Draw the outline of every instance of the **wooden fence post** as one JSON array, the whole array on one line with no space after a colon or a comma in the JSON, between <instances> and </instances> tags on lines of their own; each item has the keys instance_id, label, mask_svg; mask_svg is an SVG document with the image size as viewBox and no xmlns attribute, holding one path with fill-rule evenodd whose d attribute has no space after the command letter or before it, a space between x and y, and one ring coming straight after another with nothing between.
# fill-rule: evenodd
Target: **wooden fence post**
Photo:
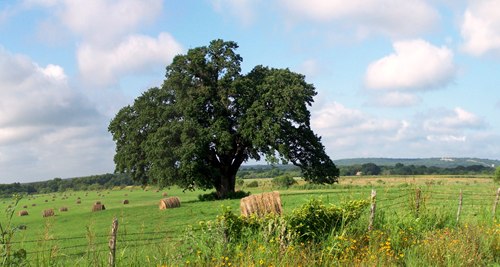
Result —
<instances>
[{"instance_id":1,"label":"wooden fence post","mask_svg":"<svg viewBox=\"0 0 500 267\"><path fill-rule=\"evenodd\" d=\"M118 226L118 221L116 217L113 220L112 226L111 229L111 234L109 242L109 247L110 251L109 258L109 265L110 267L114 267L115 266L115 262L116 242L116 238Z\"/></svg>"},{"instance_id":2,"label":"wooden fence post","mask_svg":"<svg viewBox=\"0 0 500 267\"><path fill-rule=\"evenodd\" d=\"M460 190L459 199L458 208L456 220L457 224L458 224L461 211L462 207L462 201L463 199L462 190Z\"/></svg>"},{"instance_id":3,"label":"wooden fence post","mask_svg":"<svg viewBox=\"0 0 500 267\"><path fill-rule=\"evenodd\" d=\"M415 195L415 206L416 218L420 217L419 216L419 212L421 199L421 190L420 188L416 188Z\"/></svg>"},{"instance_id":4,"label":"wooden fence post","mask_svg":"<svg viewBox=\"0 0 500 267\"><path fill-rule=\"evenodd\" d=\"M496 193L496 197L493 208L493 217L495 217L496 213L496 209L499 201L500 195L500 188L498 188Z\"/></svg>"},{"instance_id":5,"label":"wooden fence post","mask_svg":"<svg viewBox=\"0 0 500 267\"><path fill-rule=\"evenodd\" d=\"M369 222L368 231L371 231L373 228L373 224L375 215L376 205L376 193L375 189L372 189L371 194L371 202L370 217Z\"/></svg>"}]
</instances>

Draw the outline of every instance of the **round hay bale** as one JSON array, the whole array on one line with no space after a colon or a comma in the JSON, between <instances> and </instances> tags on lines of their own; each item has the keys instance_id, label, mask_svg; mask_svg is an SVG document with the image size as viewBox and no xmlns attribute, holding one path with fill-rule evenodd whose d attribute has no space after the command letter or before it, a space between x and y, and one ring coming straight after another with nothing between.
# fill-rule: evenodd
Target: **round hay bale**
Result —
<instances>
[{"instance_id":1,"label":"round hay bale","mask_svg":"<svg viewBox=\"0 0 500 267\"><path fill-rule=\"evenodd\" d=\"M25 225L19 225L17 228L20 230L26 230L27 228L27 226Z\"/></svg>"},{"instance_id":2,"label":"round hay bale","mask_svg":"<svg viewBox=\"0 0 500 267\"><path fill-rule=\"evenodd\" d=\"M263 216L267 214L272 213L280 215L282 214L282 206L279 192L276 191L254 195L249 196L241 199L240 204L241 215L247 217L252 214L256 214L258 216Z\"/></svg>"},{"instance_id":3,"label":"round hay bale","mask_svg":"<svg viewBox=\"0 0 500 267\"><path fill-rule=\"evenodd\" d=\"M96 205L102 204L101 203L101 201L97 201L93 204Z\"/></svg>"},{"instance_id":4,"label":"round hay bale","mask_svg":"<svg viewBox=\"0 0 500 267\"><path fill-rule=\"evenodd\" d=\"M46 202L48 202L47 198L45 201Z\"/></svg>"},{"instance_id":5,"label":"round hay bale","mask_svg":"<svg viewBox=\"0 0 500 267\"><path fill-rule=\"evenodd\" d=\"M122 203L125 204L129 204L129 200L126 199L125 201L124 199Z\"/></svg>"},{"instance_id":6,"label":"round hay bale","mask_svg":"<svg viewBox=\"0 0 500 267\"><path fill-rule=\"evenodd\" d=\"M33 207L36 206L36 203L34 203L30 205Z\"/></svg>"},{"instance_id":7,"label":"round hay bale","mask_svg":"<svg viewBox=\"0 0 500 267\"><path fill-rule=\"evenodd\" d=\"M52 209L46 209L48 210L44 210L42 213L42 216L45 217L50 217L55 215L54 210Z\"/></svg>"},{"instance_id":8,"label":"round hay bale","mask_svg":"<svg viewBox=\"0 0 500 267\"><path fill-rule=\"evenodd\" d=\"M167 197L168 196L167 192L163 192L162 195L163 197Z\"/></svg>"},{"instance_id":9,"label":"round hay bale","mask_svg":"<svg viewBox=\"0 0 500 267\"><path fill-rule=\"evenodd\" d=\"M165 198L160 200L159 208L162 210L169 208L175 208L180 207L180 199L177 197L168 197L170 198Z\"/></svg>"},{"instance_id":10,"label":"round hay bale","mask_svg":"<svg viewBox=\"0 0 500 267\"><path fill-rule=\"evenodd\" d=\"M67 212L68 210L68 208L66 207L62 207L58 210L61 212Z\"/></svg>"},{"instance_id":11,"label":"round hay bale","mask_svg":"<svg viewBox=\"0 0 500 267\"><path fill-rule=\"evenodd\" d=\"M19 211L19 214L17 215L21 216L25 216L29 215L27 210L23 210Z\"/></svg>"},{"instance_id":12,"label":"round hay bale","mask_svg":"<svg viewBox=\"0 0 500 267\"><path fill-rule=\"evenodd\" d=\"M97 204L94 204L92 208L92 212L100 211L105 210L105 206L104 205L100 203L99 204L95 203Z\"/></svg>"},{"instance_id":13,"label":"round hay bale","mask_svg":"<svg viewBox=\"0 0 500 267\"><path fill-rule=\"evenodd\" d=\"M81 200L79 198L76 202L76 204L81 204Z\"/></svg>"},{"instance_id":14,"label":"round hay bale","mask_svg":"<svg viewBox=\"0 0 500 267\"><path fill-rule=\"evenodd\" d=\"M23 206L24 210L25 209L29 207L26 205Z\"/></svg>"}]
</instances>

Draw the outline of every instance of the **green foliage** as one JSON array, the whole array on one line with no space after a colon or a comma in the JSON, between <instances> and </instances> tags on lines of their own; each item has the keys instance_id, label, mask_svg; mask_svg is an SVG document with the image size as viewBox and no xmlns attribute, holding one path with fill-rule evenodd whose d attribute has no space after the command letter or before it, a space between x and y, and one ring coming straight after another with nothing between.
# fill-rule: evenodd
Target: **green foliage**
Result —
<instances>
[{"instance_id":1,"label":"green foliage","mask_svg":"<svg viewBox=\"0 0 500 267\"><path fill-rule=\"evenodd\" d=\"M297 184L297 182L292 176L288 175L284 174L286 175L279 176L272 179L272 184L277 187L285 188L289 188L291 186L295 184Z\"/></svg>"},{"instance_id":2,"label":"green foliage","mask_svg":"<svg viewBox=\"0 0 500 267\"><path fill-rule=\"evenodd\" d=\"M220 197L234 190L236 174L242 163L250 159L259 160L264 157L270 162L289 162L300 167L305 180L317 183L337 183L338 170L327 154L319 138L310 128L310 113L308 109L316 94L314 86L305 82L305 77L288 69L279 69L257 66L247 74L241 74L242 57L235 52L238 47L236 43L214 40L210 45L191 49L184 55L176 56L166 70L165 80L161 88L152 88L136 99L133 105L122 108L111 122L108 128L116 144L116 171L130 174L134 180L147 184L156 184L162 186L178 185L188 189L200 188L205 189L215 188Z\"/></svg>"},{"instance_id":3,"label":"green foliage","mask_svg":"<svg viewBox=\"0 0 500 267\"><path fill-rule=\"evenodd\" d=\"M365 200L350 201L342 204L340 207L333 205L325 205L320 199L311 199L310 201L297 209L293 211L288 221L290 228L295 234L300 241L308 241L312 240L317 241L322 239L333 231L339 230L340 229L349 223L359 218L363 210L368 206L369 202Z\"/></svg>"},{"instance_id":4,"label":"green foliage","mask_svg":"<svg viewBox=\"0 0 500 267\"><path fill-rule=\"evenodd\" d=\"M499 183L500 183L500 166L495 169L495 173L493 178L494 182Z\"/></svg>"},{"instance_id":5,"label":"green foliage","mask_svg":"<svg viewBox=\"0 0 500 267\"><path fill-rule=\"evenodd\" d=\"M210 201L221 200L220 196L216 193L218 192L213 192L206 194L202 194L198 195L198 200L203 201ZM250 192L240 191L237 191L229 193L222 199L240 199L242 198L250 195Z\"/></svg>"},{"instance_id":6,"label":"green foliage","mask_svg":"<svg viewBox=\"0 0 500 267\"><path fill-rule=\"evenodd\" d=\"M236 178L236 185L240 187L242 187L244 184L244 180L241 178Z\"/></svg>"},{"instance_id":7,"label":"green foliage","mask_svg":"<svg viewBox=\"0 0 500 267\"><path fill-rule=\"evenodd\" d=\"M250 182L245 186L251 188L255 188L259 186L259 185L258 181L255 180Z\"/></svg>"},{"instance_id":8,"label":"green foliage","mask_svg":"<svg viewBox=\"0 0 500 267\"><path fill-rule=\"evenodd\" d=\"M12 240L15 234L19 229L19 227L12 225L12 219L16 208L21 198L21 195L14 195L13 197L14 205L10 206L5 210L6 220L4 223L0 222L0 254L1 266L13 266L20 265L26 258L26 251L21 248L16 251L12 252Z\"/></svg>"}]
</instances>

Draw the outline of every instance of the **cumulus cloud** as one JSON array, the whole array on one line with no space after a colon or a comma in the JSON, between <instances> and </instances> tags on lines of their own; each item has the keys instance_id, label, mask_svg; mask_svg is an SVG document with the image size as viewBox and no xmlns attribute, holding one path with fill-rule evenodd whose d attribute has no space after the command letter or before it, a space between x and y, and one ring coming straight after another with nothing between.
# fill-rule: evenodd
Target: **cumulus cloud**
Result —
<instances>
[{"instance_id":1,"label":"cumulus cloud","mask_svg":"<svg viewBox=\"0 0 500 267\"><path fill-rule=\"evenodd\" d=\"M81 38L85 42L89 42L101 46L116 45L116 41L134 31L142 24L151 22L162 13L162 0L147 0L143 1L129 0L112 0L108 1L92 0L27 0L24 5L31 6L41 6L50 9L62 24L73 34Z\"/></svg>"},{"instance_id":2,"label":"cumulus cloud","mask_svg":"<svg viewBox=\"0 0 500 267\"><path fill-rule=\"evenodd\" d=\"M153 22L162 12L163 0L149 0L145 1L129 0L114 0L108 1L90 0L27 0L26 5L33 6L41 6L50 9L53 16L40 24L40 29L49 32L48 37L43 37L51 41L61 35L57 29L65 28L72 35L80 39L76 54L78 65L83 81L93 85L106 86L116 85L124 75L153 73L153 69L163 68L174 56L182 51L180 44L169 33L160 33L157 37L135 34L143 25Z\"/></svg>"},{"instance_id":3,"label":"cumulus cloud","mask_svg":"<svg viewBox=\"0 0 500 267\"><path fill-rule=\"evenodd\" d=\"M424 90L437 88L445 86L451 82L454 78L457 68L453 61L453 52L445 46L437 47L423 40L400 41L393 44L395 52L370 64L366 72L365 79L366 86L371 89L382 89L405 90L411 89Z\"/></svg>"},{"instance_id":4,"label":"cumulus cloud","mask_svg":"<svg viewBox=\"0 0 500 267\"><path fill-rule=\"evenodd\" d=\"M231 15L236 17L240 20L243 25L249 25L254 22L256 14L255 7L254 9L255 0L212 0L212 5L214 9L218 12L226 15L228 11Z\"/></svg>"},{"instance_id":5,"label":"cumulus cloud","mask_svg":"<svg viewBox=\"0 0 500 267\"><path fill-rule=\"evenodd\" d=\"M476 147L482 147L488 145L496 134L486 134L487 125L479 116L462 108L431 110L426 113L417 115L402 119L386 118L367 113L360 110L347 107L336 102L326 104L321 108L312 112L311 124L314 131L320 135L325 146L330 155L335 158L362 157L379 157L383 156L396 157L420 157L445 155L468 156L479 155Z\"/></svg>"},{"instance_id":6,"label":"cumulus cloud","mask_svg":"<svg viewBox=\"0 0 500 267\"><path fill-rule=\"evenodd\" d=\"M40 179L56 172L62 176L77 175L78 165L94 164L82 168L90 173L112 169L112 161L113 145L105 130L107 121L81 93L70 86L63 68L57 65L51 64L43 67L35 63L28 57L11 53L0 47L0 147L2 152L0 156L0 179L4 182L13 182L21 178ZM91 144L99 147L89 148L85 146ZM44 168L54 164L54 168ZM67 134L68 131L79 134ZM101 150L100 154L95 151Z\"/></svg>"},{"instance_id":7,"label":"cumulus cloud","mask_svg":"<svg viewBox=\"0 0 500 267\"><path fill-rule=\"evenodd\" d=\"M164 66L171 61L174 56L182 52L182 48L170 34L166 33L162 33L156 38L140 35L131 35L115 47L105 48L88 44L81 45L78 49L77 56L79 68L84 79L93 83L100 85L107 85L115 83L124 75L141 73L156 68Z\"/></svg>"},{"instance_id":8,"label":"cumulus cloud","mask_svg":"<svg viewBox=\"0 0 500 267\"><path fill-rule=\"evenodd\" d=\"M354 30L358 36L362 37L373 34L381 34L393 37L402 37L415 36L424 32L431 30L439 18L438 12L424 0L409 0L405 1L393 0L353 0L349 1L335 0L297 0L293 1L279 0L280 4L296 19L306 19L322 23L329 22L338 23L350 30Z\"/></svg>"},{"instance_id":9,"label":"cumulus cloud","mask_svg":"<svg viewBox=\"0 0 500 267\"><path fill-rule=\"evenodd\" d=\"M465 10L461 27L461 34L464 41L463 46L463 50L473 55L478 56L490 53L497 55L500 55L500 2L493 0L483 0L479 1L469 1L469 7Z\"/></svg>"}]
</instances>

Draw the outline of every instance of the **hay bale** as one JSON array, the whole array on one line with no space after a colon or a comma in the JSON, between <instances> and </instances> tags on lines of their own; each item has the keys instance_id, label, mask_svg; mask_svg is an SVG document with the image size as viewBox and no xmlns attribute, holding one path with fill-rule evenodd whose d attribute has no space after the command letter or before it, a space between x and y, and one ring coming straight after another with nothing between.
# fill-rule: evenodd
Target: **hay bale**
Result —
<instances>
[{"instance_id":1,"label":"hay bale","mask_svg":"<svg viewBox=\"0 0 500 267\"><path fill-rule=\"evenodd\" d=\"M76 202L76 204L81 204L81 200L79 198Z\"/></svg>"},{"instance_id":2,"label":"hay bale","mask_svg":"<svg viewBox=\"0 0 500 267\"><path fill-rule=\"evenodd\" d=\"M44 210L42 213L43 217L50 217L55 215L54 210L52 209L46 209L48 210Z\"/></svg>"},{"instance_id":3,"label":"hay bale","mask_svg":"<svg viewBox=\"0 0 500 267\"><path fill-rule=\"evenodd\" d=\"M123 204L129 204L129 200L125 199L127 200L123 200Z\"/></svg>"},{"instance_id":4,"label":"hay bale","mask_svg":"<svg viewBox=\"0 0 500 267\"><path fill-rule=\"evenodd\" d=\"M30 205L33 207L36 206L36 203L34 203Z\"/></svg>"},{"instance_id":5,"label":"hay bale","mask_svg":"<svg viewBox=\"0 0 500 267\"><path fill-rule=\"evenodd\" d=\"M26 230L27 228L27 226L25 225L19 225L17 228L20 230Z\"/></svg>"},{"instance_id":6,"label":"hay bale","mask_svg":"<svg viewBox=\"0 0 500 267\"><path fill-rule=\"evenodd\" d=\"M100 211L105 210L105 206L99 202L100 203L95 203L92 208L92 212Z\"/></svg>"},{"instance_id":7,"label":"hay bale","mask_svg":"<svg viewBox=\"0 0 500 267\"><path fill-rule=\"evenodd\" d=\"M162 195L163 197L167 197L168 193L167 195L167 192L163 192Z\"/></svg>"},{"instance_id":8,"label":"hay bale","mask_svg":"<svg viewBox=\"0 0 500 267\"><path fill-rule=\"evenodd\" d=\"M270 213L278 214L278 215L282 214L282 206L279 192L276 191L254 195L249 196L241 199L240 202L240 208L242 216L246 216L247 217L251 215L251 214L255 214L259 216L263 216Z\"/></svg>"},{"instance_id":9,"label":"hay bale","mask_svg":"<svg viewBox=\"0 0 500 267\"><path fill-rule=\"evenodd\" d=\"M61 212L67 212L68 210L68 208L66 207L62 207L58 210Z\"/></svg>"},{"instance_id":10,"label":"hay bale","mask_svg":"<svg viewBox=\"0 0 500 267\"><path fill-rule=\"evenodd\" d=\"M101 203L101 201L97 201L93 204L96 205L102 204Z\"/></svg>"},{"instance_id":11,"label":"hay bale","mask_svg":"<svg viewBox=\"0 0 500 267\"><path fill-rule=\"evenodd\" d=\"M177 197L168 197L170 198L165 198L160 200L159 208L162 210L169 208L175 208L180 207L180 199Z\"/></svg>"},{"instance_id":12,"label":"hay bale","mask_svg":"<svg viewBox=\"0 0 500 267\"><path fill-rule=\"evenodd\" d=\"M29 207L26 205L23 206L24 210L25 209Z\"/></svg>"},{"instance_id":13,"label":"hay bale","mask_svg":"<svg viewBox=\"0 0 500 267\"><path fill-rule=\"evenodd\" d=\"M45 201L46 202L48 202L47 198Z\"/></svg>"},{"instance_id":14,"label":"hay bale","mask_svg":"<svg viewBox=\"0 0 500 267\"><path fill-rule=\"evenodd\" d=\"M25 216L29 215L27 210L23 210L19 211L19 214L17 215L21 216Z\"/></svg>"}]
</instances>

